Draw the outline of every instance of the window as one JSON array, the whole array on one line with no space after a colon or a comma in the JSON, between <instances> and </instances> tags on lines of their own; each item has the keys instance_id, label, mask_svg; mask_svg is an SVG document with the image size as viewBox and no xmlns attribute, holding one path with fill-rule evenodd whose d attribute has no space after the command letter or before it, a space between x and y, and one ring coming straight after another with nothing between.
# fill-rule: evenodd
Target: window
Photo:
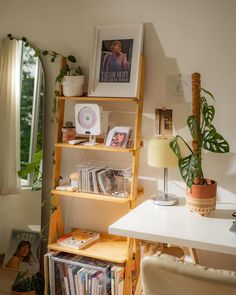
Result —
<instances>
[{"instance_id":1,"label":"window","mask_svg":"<svg viewBox=\"0 0 236 295\"><path fill-rule=\"evenodd\" d=\"M32 48L28 47L22 46L21 73L21 93L20 116L20 151L21 169L25 168L26 164L33 161L34 154L42 150L43 146L43 113L44 91L44 76L42 66L39 58L35 56L35 52ZM31 174L21 177L21 186L32 186L34 178L34 175Z\"/></svg>"}]
</instances>

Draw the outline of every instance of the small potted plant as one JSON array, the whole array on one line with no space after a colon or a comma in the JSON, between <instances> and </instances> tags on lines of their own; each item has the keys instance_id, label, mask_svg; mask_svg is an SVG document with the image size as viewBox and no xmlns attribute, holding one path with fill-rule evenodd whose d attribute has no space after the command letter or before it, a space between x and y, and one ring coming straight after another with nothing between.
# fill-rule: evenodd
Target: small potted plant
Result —
<instances>
[{"instance_id":1,"label":"small potted plant","mask_svg":"<svg viewBox=\"0 0 236 295\"><path fill-rule=\"evenodd\" d=\"M11 295L43 295L44 293L44 278L42 274L38 272L37 273L32 275L27 272L19 272L11 288Z\"/></svg>"},{"instance_id":2,"label":"small potted plant","mask_svg":"<svg viewBox=\"0 0 236 295\"><path fill-rule=\"evenodd\" d=\"M202 170L201 159L201 148L216 153L225 153L229 152L229 144L216 130L212 122L215 114L215 109L213 105L208 104L208 98L214 100L214 96L208 91L200 87L200 74L194 73L192 76L193 102L192 106L193 114L187 118L187 122L192 138L192 147L179 135L175 136L170 143L171 148L178 158L178 162L180 173L187 185L187 204L191 211L199 212L202 215L207 215L215 210L216 198L216 190L217 186L216 181L205 178ZM187 156L183 155L178 140L183 142L189 152Z\"/></svg>"},{"instance_id":3,"label":"small potted plant","mask_svg":"<svg viewBox=\"0 0 236 295\"><path fill-rule=\"evenodd\" d=\"M66 96L81 96L83 95L84 77L82 70L81 70L80 66L79 66L75 68L70 68L69 64L67 62L62 68L59 75L57 76L56 81L61 83L63 87L63 95Z\"/></svg>"},{"instance_id":4,"label":"small potted plant","mask_svg":"<svg viewBox=\"0 0 236 295\"><path fill-rule=\"evenodd\" d=\"M70 140L75 139L76 135L76 132L75 127L71 121L67 121L63 127L62 128L62 142L68 143L67 142Z\"/></svg>"}]
</instances>

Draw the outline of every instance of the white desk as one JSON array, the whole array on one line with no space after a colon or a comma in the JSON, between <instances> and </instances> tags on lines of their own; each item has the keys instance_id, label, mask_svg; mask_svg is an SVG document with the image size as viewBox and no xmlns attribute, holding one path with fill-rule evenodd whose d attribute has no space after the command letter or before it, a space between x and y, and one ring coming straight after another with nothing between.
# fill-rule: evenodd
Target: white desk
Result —
<instances>
[{"instance_id":1,"label":"white desk","mask_svg":"<svg viewBox=\"0 0 236 295\"><path fill-rule=\"evenodd\" d=\"M190 212L185 205L185 199L183 199L178 206L157 206L153 204L152 200L148 200L143 203L114 223L109 226L109 233L117 235L150 241L168 243L193 248L217 252L236 255L236 234L230 232L229 229L233 221L232 213L236 211L236 204L219 203L217 205L215 213L213 217L203 217L196 213Z\"/></svg>"}]
</instances>

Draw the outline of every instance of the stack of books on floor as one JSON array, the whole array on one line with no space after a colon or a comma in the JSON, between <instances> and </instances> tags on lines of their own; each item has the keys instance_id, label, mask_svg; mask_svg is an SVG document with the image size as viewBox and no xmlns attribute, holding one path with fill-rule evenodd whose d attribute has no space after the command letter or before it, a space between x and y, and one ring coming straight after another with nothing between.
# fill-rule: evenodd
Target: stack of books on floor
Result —
<instances>
[{"instance_id":1,"label":"stack of books on floor","mask_svg":"<svg viewBox=\"0 0 236 295\"><path fill-rule=\"evenodd\" d=\"M106 294L115 295L123 295L124 285L124 269L123 267L112 264L95 259L80 256L62 252L52 251L45 254L45 267L47 268L46 287L46 294L55 295L108 295Z\"/></svg>"}]
</instances>

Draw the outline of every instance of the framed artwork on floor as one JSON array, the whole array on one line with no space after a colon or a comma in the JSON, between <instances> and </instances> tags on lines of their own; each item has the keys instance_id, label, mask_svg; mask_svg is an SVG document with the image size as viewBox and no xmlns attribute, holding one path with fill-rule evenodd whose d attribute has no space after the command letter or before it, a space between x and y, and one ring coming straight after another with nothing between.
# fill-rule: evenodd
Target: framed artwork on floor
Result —
<instances>
[{"instance_id":1,"label":"framed artwork on floor","mask_svg":"<svg viewBox=\"0 0 236 295\"><path fill-rule=\"evenodd\" d=\"M40 233L38 232L29 231L17 229L13 229L10 237L9 246L6 254L4 260L3 267L6 268L18 271L28 271L34 273L39 271L40 244Z\"/></svg>"},{"instance_id":2,"label":"framed artwork on floor","mask_svg":"<svg viewBox=\"0 0 236 295\"><path fill-rule=\"evenodd\" d=\"M92 55L89 74L89 85L88 94L89 96L114 97L136 97L137 93L140 61L143 45L143 24L132 24L130 25L110 25L96 26L94 32Z\"/></svg>"}]
</instances>

